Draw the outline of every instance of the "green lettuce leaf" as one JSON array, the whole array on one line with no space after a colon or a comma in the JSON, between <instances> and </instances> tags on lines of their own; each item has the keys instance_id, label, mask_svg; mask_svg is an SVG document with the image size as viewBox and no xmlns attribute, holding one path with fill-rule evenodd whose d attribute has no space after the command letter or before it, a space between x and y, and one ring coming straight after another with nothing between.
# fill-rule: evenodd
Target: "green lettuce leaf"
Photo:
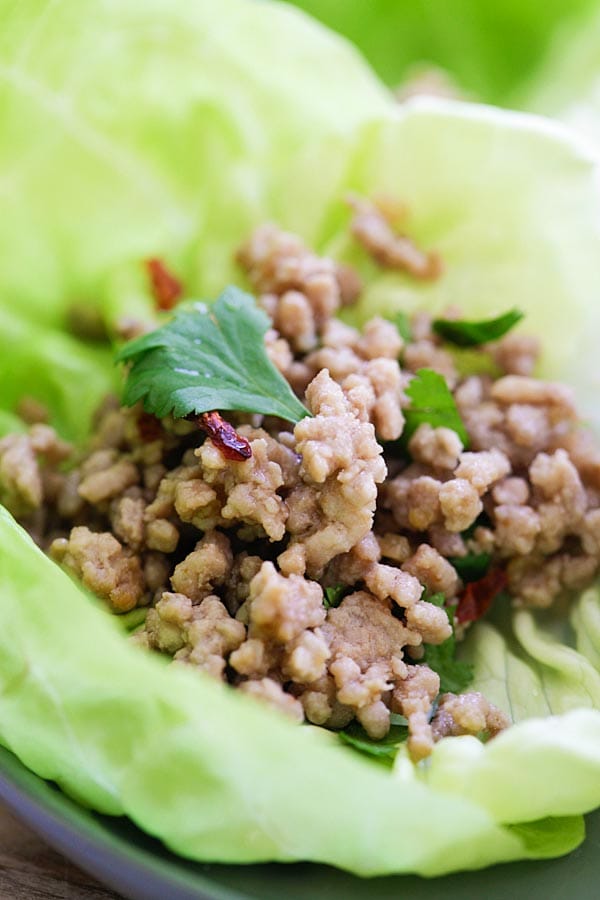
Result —
<instances>
[{"instance_id":1,"label":"green lettuce leaf","mask_svg":"<svg viewBox=\"0 0 600 900\"><path fill-rule=\"evenodd\" d=\"M26 0L16 8L11 0L0 0L0 106L2 113L0 160L2 198L0 295L15 309L39 323L60 323L72 302L109 303L112 313L128 312L129 299L144 290L137 260L155 255L167 259L182 279L188 296L215 297L237 273L230 251L277 202L273 193L288 181L287 156L302 160L317 196L321 188L323 205L333 194L351 144L343 139L357 124L387 108L388 94L353 50L294 10L270 4L224 0L216 16L213 3L159 0L92 0L86 11L70 0L42 16L35 0ZM303 203L303 219L314 237L324 211L321 202L309 211ZM347 103L347 78L352 82L353 102Z\"/></svg>"},{"instance_id":2,"label":"green lettuce leaf","mask_svg":"<svg viewBox=\"0 0 600 900\"><path fill-rule=\"evenodd\" d=\"M191 295L213 297L240 278L231 256L253 225L271 218L338 259L355 261L372 283L353 319L425 307L435 314L455 303L471 318L484 318L510 302L527 312L527 328L545 334L543 372L572 383L589 418L599 421L596 344L600 311L593 292L600 281L600 212L594 159L564 131L539 119L437 100L398 107L352 49L287 6L242 0L200 0L63 0L42 14L36 0L0 1L0 162L3 215L0 220L0 331L3 341L0 407L11 412L22 391L47 402L59 427L77 439L85 433L90 409L116 376L104 350L81 343L63 331L69 305L88 301L111 323L127 312L148 315L152 307L138 262L154 254L167 258ZM393 774L352 753L326 732L295 727L270 711L197 673L176 670L128 645L120 627L33 545L6 513L0 514L0 737L26 764L96 810L128 816L178 852L196 859L238 861L313 859L367 874L409 870L430 875L507 860L569 852L583 837L580 815L600 802L600 699L598 695L598 595L586 593L574 613L572 631L531 612L474 626L463 653L475 667L475 683L519 720L512 732L485 745L454 738L439 743L430 766L413 767L400 753ZM426 284L377 270L347 235L346 191L391 194L409 205L411 236L442 254L447 268L439 282ZM570 775L555 792L558 769ZM522 765L518 780L507 774Z\"/></svg>"},{"instance_id":3,"label":"green lettuce leaf","mask_svg":"<svg viewBox=\"0 0 600 900\"><path fill-rule=\"evenodd\" d=\"M52 422L64 436L75 441L81 441L88 432L92 415L106 393L118 391L121 380L112 363L112 353L109 347L85 344L66 333L53 329L44 329L13 314L10 301L0 302L0 333L2 341L0 356L0 408L4 416L10 416L22 396L27 395L41 402L51 413ZM4 433L9 430L1 419L0 430Z\"/></svg>"}]
</instances>

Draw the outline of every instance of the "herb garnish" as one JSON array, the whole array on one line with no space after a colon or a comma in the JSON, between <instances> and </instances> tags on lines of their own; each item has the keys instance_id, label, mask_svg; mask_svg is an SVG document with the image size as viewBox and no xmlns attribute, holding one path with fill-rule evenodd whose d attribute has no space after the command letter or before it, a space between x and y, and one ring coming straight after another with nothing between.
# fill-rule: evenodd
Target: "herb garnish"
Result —
<instances>
[{"instance_id":1,"label":"herb garnish","mask_svg":"<svg viewBox=\"0 0 600 900\"><path fill-rule=\"evenodd\" d=\"M424 598L429 602L444 608L453 629L452 635L439 645L424 644L424 655L421 661L425 663L440 676L440 693L450 692L459 693L465 689L471 682L473 678L473 665L456 659L456 641L454 633L454 608L445 606L445 596L441 592Z\"/></svg>"},{"instance_id":2,"label":"herb garnish","mask_svg":"<svg viewBox=\"0 0 600 900\"><path fill-rule=\"evenodd\" d=\"M405 394L411 401L411 406L404 410L405 424L402 440L407 442L419 426L424 423L428 423L434 428L443 426L454 430L459 436L464 447L468 447L468 435L459 413L453 396L443 376L427 367L418 370L405 390Z\"/></svg>"},{"instance_id":3,"label":"herb garnish","mask_svg":"<svg viewBox=\"0 0 600 900\"><path fill-rule=\"evenodd\" d=\"M287 382L269 359L264 346L264 334L271 325L267 315L257 307L252 297L233 287L228 287L212 306L197 302L185 303L167 324L126 344L117 355L117 362L132 362L124 390L123 402L131 406L143 399L145 410L161 418L172 412L177 417L208 412L216 409L244 411L276 416L294 423L310 414L296 397Z\"/></svg>"},{"instance_id":4,"label":"herb garnish","mask_svg":"<svg viewBox=\"0 0 600 900\"><path fill-rule=\"evenodd\" d=\"M432 328L442 339L461 347L469 347L481 345L499 339L523 318L524 314L519 309L515 308L493 319L474 321L442 319L433 320Z\"/></svg>"},{"instance_id":5,"label":"herb garnish","mask_svg":"<svg viewBox=\"0 0 600 900\"><path fill-rule=\"evenodd\" d=\"M143 607L137 607L128 612L115 617L119 624L128 632L132 632L144 624L147 615L148 609Z\"/></svg>"},{"instance_id":6,"label":"herb garnish","mask_svg":"<svg viewBox=\"0 0 600 900\"><path fill-rule=\"evenodd\" d=\"M392 765L400 747L406 740L408 736L408 728L406 724L395 724L394 720L403 718L391 716L392 723L388 734L381 739L375 740L369 737L357 721L351 723L342 731L338 732L338 738L344 743L365 755L369 756L375 761L389 767Z\"/></svg>"},{"instance_id":7,"label":"herb garnish","mask_svg":"<svg viewBox=\"0 0 600 900\"><path fill-rule=\"evenodd\" d=\"M323 604L326 609L335 608L339 606L342 600L349 589L346 585L338 584L331 587L324 587L324 597Z\"/></svg>"},{"instance_id":8,"label":"herb garnish","mask_svg":"<svg viewBox=\"0 0 600 900\"><path fill-rule=\"evenodd\" d=\"M489 568L491 560L491 554L483 552L481 553L470 553L462 557L449 557L448 560L455 569L464 583L477 581L483 577L487 572Z\"/></svg>"}]
</instances>

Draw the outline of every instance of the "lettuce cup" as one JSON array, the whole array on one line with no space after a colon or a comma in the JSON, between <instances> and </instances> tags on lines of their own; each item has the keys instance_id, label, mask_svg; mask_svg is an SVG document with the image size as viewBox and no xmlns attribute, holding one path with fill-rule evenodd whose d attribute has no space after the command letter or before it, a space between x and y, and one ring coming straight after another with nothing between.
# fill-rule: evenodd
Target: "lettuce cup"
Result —
<instances>
[{"instance_id":1,"label":"lettuce cup","mask_svg":"<svg viewBox=\"0 0 600 900\"><path fill-rule=\"evenodd\" d=\"M94 408L121 383L109 345L74 335L73 310L110 338L124 316L155 318L154 303L139 261L160 256L168 261L193 299L214 299L230 283L247 287L234 255L253 228L268 219L297 234L320 253L357 269L367 286L357 306L344 314L350 323L423 310L435 315L456 304L468 320L489 319L514 306L526 313L518 327L543 339L540 374L571 386L590 429L599 428L595 290L600 274L600 205L596 158L567 131L542 118L434 99L399 106L350 46L290 7L240 0L186 3L182 0L66 1L44 14L29 0L5 11L0 39L2 191L0 298L2 431L15 431L15 405L26 394L45 406L62 437L83 445ZM509 860L557 856L576 847L585 836L582 815L600 804L600 596L593 586L558 611L505 608L471 626L459 654L473 666L473 685L515 723L488 744L468 735L443 738L419 765L401 747L390 770L352 752L327 730L299 726L203 673L170 666L128 643L122 625L39 549L5 509L0 513L0 739L25 765L95 811L128 817L177 853L192 859L240 863L303 860L325 862L365 876L404 871L430 876ZM397 197L410 211L410 236L440 253L445 271L433 281L382 270L349 238L347 194Z\"/></svg>"}]
</instances>

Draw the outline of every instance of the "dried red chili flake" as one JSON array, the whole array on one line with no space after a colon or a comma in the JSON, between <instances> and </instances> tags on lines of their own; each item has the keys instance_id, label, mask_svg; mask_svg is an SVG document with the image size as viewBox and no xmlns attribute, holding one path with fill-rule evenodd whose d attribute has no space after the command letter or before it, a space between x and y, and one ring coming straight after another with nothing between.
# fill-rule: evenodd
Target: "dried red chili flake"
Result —
<instances>
[{"instance_id":1,"label":"dried red chili flake","mask_svg":"<svg viewBox=\"0 0 600 900\"><path fill-rule=\"evenodd\" d=\"M141 439L145 444L159 439L163 432L162 425L157 417L147 412L142 412L138 418L137 423L138 432Z\"/></svg>"},{"instance_id":2,"label":"dried red chili flake","mask_svg":"<svg viewBox=\"0 0 600 900\"><path fill-rule=\"evenodd\" d=\"M203 413L200 417L200 424L208 434L211 440L226 458L233 461L242 461L248 459L252 456L252 449L248 440L237 433L231 424L222 418L217 411Z\"/></svg>"},{"instance_id":3,"label":"dried red chili flake","mask_svg":"<svg viewBox=\"0 0 600 900\"><path fill-rule=\"evenodd\" d=\"M505 588L508 580L505 570L495 568L479 580L468 583L460 597L456 610L455 618L458 623L464 623L476 621L486 613L496 598Z\"/></svg>"},{"instance_id":4,"label":"dried red chili flake","mask_svg":"<svg viewBox=\"0 0 600 900\"><path fill-rule=\"evenodd\" d=\"M166 266L163 261L158 258L151 258L146 261L146 267L150 277L152 289L156 304L159 310L166 311L173 309L183 292L183 288L181 283L170 271Z\"/></svg>"}]
</instances>

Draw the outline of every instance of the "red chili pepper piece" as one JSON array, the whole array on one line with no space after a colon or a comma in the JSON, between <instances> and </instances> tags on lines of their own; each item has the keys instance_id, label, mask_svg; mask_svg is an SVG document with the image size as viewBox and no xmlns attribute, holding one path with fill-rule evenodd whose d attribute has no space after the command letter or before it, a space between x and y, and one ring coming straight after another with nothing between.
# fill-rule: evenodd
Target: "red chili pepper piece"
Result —
<instances>
[{"instance_id":1,"label":"red chili pepper piece","mask_svg":"<svg viewBox=\"0 0 600 900\"><path fill-rule=\"evenodd\" d=\"M200 424L207 432L211 440L226 458L233 461L242 461L248 459L252 456L252 449L248 440L237 433L231 424L222 418L217 411L203 413L200 417Z\"/></svg>"},{"instance_id":2,"label":"red chili pepper piece","mask_svg":"<svg viewBox=\"0 0 600 900\"><path fill-rule=\"evenodd\" d=\"M182 294L183 290L181 282L174 276L160 259L156 258L151 258L146 261L146 267L150 277L152 289L157 308L163 311L168 311L174 308Z\"/></svg>"},{"instance_id":3,"label":"red chili pepper piece","mask_svg":"<svg viewBox=\"0 0 600 900\"><path fill-rule=\"evenodd\" d=\"M483 616L491 606L496 597L506 586L508 578L505 571L501 569L494 569L482 578L476 581L467 584L460 598L456 611L456 621L460 623L472 622L477 620Z\"/></svg>"},{"instance_id":4,"label":"red chili pepper piece","mask_svg":"<svg viewBox=\"0 0 600 900\"><path fill-rule=\"evenodd\" d=\"M138 432L142 441L148 443L159 439L163 432L161 424L157 417L147 412L142 412L138 418L137 423Z\"/></svg>"}]
</instances>

